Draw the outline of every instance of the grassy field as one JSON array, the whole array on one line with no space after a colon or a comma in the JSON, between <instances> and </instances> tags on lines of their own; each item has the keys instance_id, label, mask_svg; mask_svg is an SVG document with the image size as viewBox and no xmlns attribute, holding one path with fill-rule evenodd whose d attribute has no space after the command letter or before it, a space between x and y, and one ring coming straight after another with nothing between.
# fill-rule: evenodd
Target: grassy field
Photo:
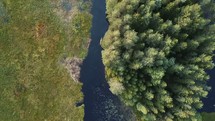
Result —
<instances>
[{"instance_id":1,"label":"grassy field","mask_svg":"<svg viewBox=\"0 0 215 121\"><path fill-rule=\"evenodd\" d=\"M73 15L71 20L67 22L64 22L61 17L54 12L55 6L47 0L1 0L0 3L0 121L82 121L84 114L84 106L76 107L75 103L83 99L81 91L82 84L73 82L70 77L67 71L60 63L63 57L74 56L84 58L87 52L87 47L91 24L91 15L86 11L80 11L77 9Z\"/></svg>"}]
</instances>

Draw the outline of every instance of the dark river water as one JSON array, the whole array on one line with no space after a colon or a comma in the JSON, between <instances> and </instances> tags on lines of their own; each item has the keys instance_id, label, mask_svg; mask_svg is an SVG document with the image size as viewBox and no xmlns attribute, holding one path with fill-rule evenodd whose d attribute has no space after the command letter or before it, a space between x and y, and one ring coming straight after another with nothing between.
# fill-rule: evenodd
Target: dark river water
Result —
<instances>
[{"instance_id":1,"label":"dark river water","mask_svg":"<svg viewBox=\"0 0 215 121\"><path fill-rule=\"evenodd\" d=\"M209 93L207 97L207 98L202 99L204 104L203 108L199 111L208 112L215 112L215 67L213 70L207 71L210 76L210 80L208 81L208 85L212 87L212 88ZM215 59L214 57L214 61L215 63Z\"/></svg>"},{"instance_id":2,"label":"dark river water","mask_svg":"<svg viewBox=\"0 0 215 121\"><path fill-rule=\"evenodd\" d=\"M108 28L108 23L106 20L106 7L105 0L92 0L93 4L91 12L93 16L93 21L91 31L91 37L92 41L91 41L87 56L83 63L81 71L81 79L79 79L83 82L83 86L82 91L84 95L85 114L84 121L126 121L132 117L128 117L130 113L129 110L125 110L125 108L120 102L118 98L110 92L109 87L105 79L104 65L103 65L101 57L101 53L102 49L100 45L100 40L104 35ZM126 114L126 116L124 115L122 114Z\"/></svg>"},{"instance_id":3,"label":"dark river water","mask_svg":"<svg viewBox=\"0 0 215 121\"><path fill-rule=\"evenodd\" d=\"M87 56L83 63L81 71L81 79L83 83L83 87L82 89L84 96L85 114L84 121L129 121L127 120L132 121L134 120L130 111L129 110L125 110L125 108L120 102L118 98L110 92L109 87L105 79L104 65L103 65L101 57L101 53L102 49L100 45L100 40L104 35L108 28L108 23L106 20L106 7L105 0L92 0L93 4L91 12L93 16L93 21L91 31L91 37L92 41L91 41ZM211 80L207 83L211 86L214 87L210 92L208 96L208 98L203 99L204 105L203 109L199 110L201 111L210 112L215 111L215 74L215 69L207 72L211 75Z\"/></svg>"}]
</instances>

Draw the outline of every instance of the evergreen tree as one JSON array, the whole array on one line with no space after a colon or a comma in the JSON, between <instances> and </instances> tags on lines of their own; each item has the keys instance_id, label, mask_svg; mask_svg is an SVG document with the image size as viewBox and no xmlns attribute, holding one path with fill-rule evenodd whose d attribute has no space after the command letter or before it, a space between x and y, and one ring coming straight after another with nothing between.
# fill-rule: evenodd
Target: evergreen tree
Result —
<instances>
[{"instance_id":1,"label":"evergreen tree","mask_svg":"<svg viewBox=\"0 0 215 121\"><path fill-rule=\"evenodd\" d=\"M145 121L166 121L197 120L198 115L197 110L203 106L201 98L206 97L209 89L211 88L206 85L206 82L209 78L205 71L214 67L213 61L212 59L215 48L215 33L214 16L210 15L214 9L214 2L210 0L205 1L203 0L107 0L107 15L110 25L108 30L101 43L104 49L102 53L103 61L106 72L106 77L110 85L110 88L112 92L120 97L124 103L133 108L141 119ZM210 6L211 10L202 11L208 6Z\"/></svg>"}]
</instances>

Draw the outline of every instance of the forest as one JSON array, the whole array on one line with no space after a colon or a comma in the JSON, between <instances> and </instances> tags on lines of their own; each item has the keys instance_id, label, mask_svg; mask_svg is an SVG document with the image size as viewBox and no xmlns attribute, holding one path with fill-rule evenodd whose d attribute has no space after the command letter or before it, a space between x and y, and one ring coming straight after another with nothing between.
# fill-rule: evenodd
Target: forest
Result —
<instances>
[{"instance_id":1,"label":"forest","mask_svg":"<svg viewBox=\"0 0 215 121\"><path fill-rule=\"evenodd\" d=\"M0 121L116 121L214 121L215 117L215 112L209 113L200 111L204 105L203 99L206 99L210 91L215 89L208 84L210 76L207 72L215 67L214 61L215 55L215 1L211 0L96 0L0 0ZM83 77L81 81L81 69ZM106 1L106 14L105 11L105 1ZM91 118L96 120L87 119Z\"/></svg>"},{"instance_id":2,"label":"forest","mask_svg":"<svg viewBox=\"0 0 215 121\"><path fill-rule=\"evenodd\" d=\"M203 105L201 99L207 96L208 92L211 88L207 84L207 80L210 78L206 71L212 69L214 66L213 60L215 47L215 28L214 19L215 3L211 0L107 0L107 18L110 25L108 30L101 42L103 48L102 55L103 62L105 66L106 76L112 93L120 97L120 98L125 104L133 109L139 120L144 121L201 121L202 119L198 111Z\"/></svg>"}]
</instances>

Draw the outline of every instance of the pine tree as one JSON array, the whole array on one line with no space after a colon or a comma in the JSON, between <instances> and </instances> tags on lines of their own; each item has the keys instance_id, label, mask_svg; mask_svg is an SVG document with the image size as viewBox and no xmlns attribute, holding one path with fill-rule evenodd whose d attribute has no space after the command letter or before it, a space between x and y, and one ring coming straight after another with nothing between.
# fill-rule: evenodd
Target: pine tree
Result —
<instances>
[{"instance_id":1,"label":"pine tree","mask_svg":"<svg viewBox=\"0 0 215 121\"><path fill-rule=\"evenodd\" d=\"M107 15L110 25L108 30L101 44L104 49L102 53L103 60L105 67L107 80L110 85L110 89L114 94L118 95L125 104L132 107L140 118L145 121L155 121L196 120L198 116L197 109L200 109L203 105L200 98L206 97L208 92L210 89L206 84L206 82L209 78L205 71L205 70L214 68L213 60L212 59L215 48L215 33L214 16L210 15L214 10L215 3L210 0L206 1L202 0L107 0ZM212 9L203 11L208 5Z\"/></svg>"}]
</instances>

